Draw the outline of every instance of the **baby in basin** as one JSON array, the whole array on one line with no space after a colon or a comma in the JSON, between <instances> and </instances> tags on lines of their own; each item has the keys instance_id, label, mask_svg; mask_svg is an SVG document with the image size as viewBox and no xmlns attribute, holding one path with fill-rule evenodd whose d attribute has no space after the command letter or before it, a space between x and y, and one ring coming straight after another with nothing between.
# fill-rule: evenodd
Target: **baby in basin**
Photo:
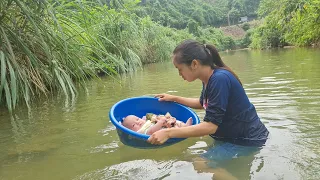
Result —
<instances>
[{"instance_id":1,"label":"baby in basin","mask_svg":"<svg viewBox=\"0 0 320 180\"><path fill-rule=\"evenodd\" d=\"M165 115L157 115L149 113L147 115L142 118L140 118L134 115L130 115L126 116L123 120L122 125L129 129L130 129L139 133L150 135L159 130L163 128L169 128L174 127L176 128L188 126L192 125L192 118L189 118L186 123L185 123L181 121L177 120L168 113Z\"/></svg>"}]
</instances>

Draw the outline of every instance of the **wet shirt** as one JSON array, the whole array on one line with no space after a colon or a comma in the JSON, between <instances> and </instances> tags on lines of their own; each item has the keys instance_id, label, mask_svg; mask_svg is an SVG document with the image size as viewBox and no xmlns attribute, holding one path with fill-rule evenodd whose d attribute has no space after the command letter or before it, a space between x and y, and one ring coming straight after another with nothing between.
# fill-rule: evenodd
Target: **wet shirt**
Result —
<instances>
[{"instance_id":1,"label":"wet shirt","mask_svg":"<svg viewBox=\"0 0 320 180\"><path fill-rule=\"evenodd\" d=\"M207 87L203 87L200 98L200 102L206 111L204 121L211 122L218 126L216 133L209 135L217 140L225 141L237 144L251 146L260 146L264 144L267 139L269 133L267 129L261 121L257 114L255 107L249 100L242 86L232 73L223 69L215 69L208 82Z\"/></svg>"}]
</instances>

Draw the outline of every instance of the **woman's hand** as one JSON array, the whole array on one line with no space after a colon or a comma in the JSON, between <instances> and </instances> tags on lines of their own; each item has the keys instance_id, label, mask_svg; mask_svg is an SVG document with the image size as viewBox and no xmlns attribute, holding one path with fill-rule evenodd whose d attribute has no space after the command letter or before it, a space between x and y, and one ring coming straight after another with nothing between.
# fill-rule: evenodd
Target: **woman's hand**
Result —
<instances>
[{"instance_id":1,"label":"woman's hand","mask_svg":"<svg viewBox=\"0 0 320 180\"><path fill-rule=\"evenodd\" d=\"M170 138L167 129L161 129L161 130L154 132L148 139L148 141L149 143L159 145L164 143Z\"/></svg>"},{"instance_id":2,"label":"woman's hand","mask_svg":"<svg viewBox=\"0 0 320 180\"><path fill-rule=\"evenodd\" d=\"M168 94L162 93L164 94L158 94L154 96L160 99L158 100L160 101L176 101L174 100L176 96Z\"/></svg>"},{"instance_id":3,"label":"woman's hand","mask_svg":"<svg viewBox=\"0 0 320 180\"><path fill-rule=\"evenodd\" d=\"M191 108L198 109L203 109L203 108L199 100L199 98L187 98L179 96L178 96L167 94L163 93L165 94L158 94L154 96L160 99L157 100L162 101L173 101L182 104Z\"/></svg>"}]
</instances>

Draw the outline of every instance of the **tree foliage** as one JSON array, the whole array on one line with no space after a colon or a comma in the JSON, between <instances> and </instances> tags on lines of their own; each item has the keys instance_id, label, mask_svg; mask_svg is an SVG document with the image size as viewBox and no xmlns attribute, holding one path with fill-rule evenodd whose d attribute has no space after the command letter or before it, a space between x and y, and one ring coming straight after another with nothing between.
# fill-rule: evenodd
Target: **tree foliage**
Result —
<instances>
[{"instance_id":1,"label":"tree foliage","mask_svg":"<svg viewBox=\"0 0 320 180\"><path fill-rule=\"evenodd\" d=\"M189 22L195 21L201 26L219 26L228 22L228 17L232 24L238 23L238 19L242 16L255 16L258 14L256 12L258 8L260 0L218 0L214 1L202 0L176 0L172 1L168 0L145 0L144 3L141 3L141 8L137 9L136 12L139 16L144 16L149 15L153 20L158 22L165 26L168 26L180 29L183 29L187 27Z\"/></svg>"},{"instance_id":2,"label":"tree foliage","mask_svg":"<svg viewBox=\"0 0 320 180\"><path fill-rule=\"evenodd\" d=\"M293 45L304 46L310 45L314 43L318 43L320 40L320 0L280 0L276 1L270 0L262 0L261 5L259 9L259 16L265 18L264 24L255 31L253 37L253 42L252 47L257 48L276 47L281 46L288 43Z\"/></svg>"}]
</instances>

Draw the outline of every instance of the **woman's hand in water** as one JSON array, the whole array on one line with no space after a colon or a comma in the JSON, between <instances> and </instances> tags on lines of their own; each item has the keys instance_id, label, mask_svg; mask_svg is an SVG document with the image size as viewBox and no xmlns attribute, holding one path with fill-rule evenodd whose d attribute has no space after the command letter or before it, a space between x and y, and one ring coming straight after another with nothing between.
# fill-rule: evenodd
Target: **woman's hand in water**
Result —
<instances>
[{"instance_id":1,"label":"woman's hand in water","mask_svg":"<svg viewBox=\"0 0 320 180\"><path fill-rule=\"evenodd\" d=\"M164 143L170 138L167 129L161 129L161 130L154 132L148 139L148 141L149 143L159 145Z\"/></svg>"},{"instance_id":2,"label":"woman's hand in water","mask_svg":"<svg viewBox=\"0 0 320 180\"><path fill-rule=\"evenodd\" d=\"M154 96L157 98L159 98L159 101L175 101L175 98L176 96L168 94L162 93L164 94L158 94Z\"/></svg>"}]
</instances>

